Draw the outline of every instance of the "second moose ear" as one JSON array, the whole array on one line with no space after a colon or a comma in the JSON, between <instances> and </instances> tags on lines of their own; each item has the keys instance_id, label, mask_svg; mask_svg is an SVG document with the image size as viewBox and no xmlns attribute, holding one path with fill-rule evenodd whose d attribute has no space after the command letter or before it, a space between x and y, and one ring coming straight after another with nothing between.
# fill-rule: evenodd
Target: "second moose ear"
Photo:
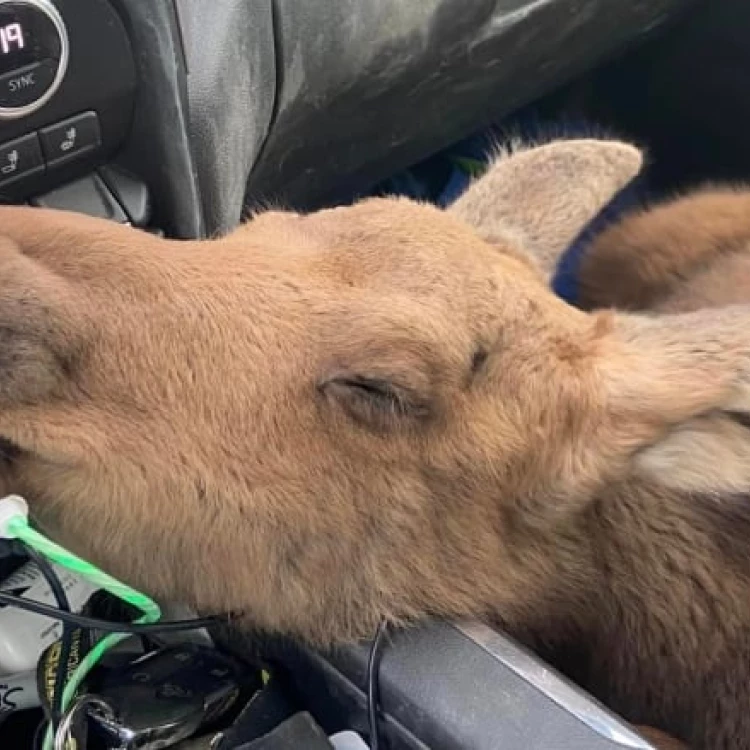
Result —
<instances>
[{"instance_id":1,"label":"second moose ear","mask_svg":"<svg viewBox=\"0 0 750 750\"><path fill-rule=\"evenodd\" d=\"M510 243L532 255L547 277L551 273L560 255L607 203L641 171L644 156L637 148L622 142L611 140L577 139L555 141L541 146L525 148L499 155L483 176L476 180L449 210L471 225L487 240L494 243Z\"/></svg>"},{"instance_id":2,"label":"second moose ear","mask_svg":"<svg viewBox=\"0 0 750 750\"><path fill-rule=\"evenodd\" d=\"M683 492L704 493L716 497L745 496L750 488L750 429L746 413L715 411L679 425L653 446L637 454L635 464L637 472L657 484Z\"/></svg>"},{"instance_id":3,"label":"second moose ear","mask_svg":"<svg viewBox=\"0 0 750 750\"><path fill-rule=\"evenodd\" d=\"M627 473L682 491L746 492L750 483L750 431L747 426L747 416L750 412L750 305L654 317L623 314L612 316L613 330L603 346L596 365L597 378L605 385L605 417L600 421L606 428L593 445L594 455L605 463L614 456L631 454L626 465Z\"/></svg>"}]
</instances>

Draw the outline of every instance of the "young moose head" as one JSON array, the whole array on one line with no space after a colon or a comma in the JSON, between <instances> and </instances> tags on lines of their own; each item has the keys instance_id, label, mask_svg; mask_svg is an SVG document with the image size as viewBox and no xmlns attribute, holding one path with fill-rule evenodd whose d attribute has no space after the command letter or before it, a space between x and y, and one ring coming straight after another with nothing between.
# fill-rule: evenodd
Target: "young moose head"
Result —
<instances>
[{"instance_id":1,"label":"young moose head","mask_svg":"<svg viewBox=\"0 0 750 750\"><path fill-rule=\"evenodd\" d=\"M578 312L558 300L522 252L538 242L563 244L639 165L637 152L617 144L583 143L587 154L609 166L584 186L558 150L507 157L524 191L503 216L506 231L480 237L458 216L404 200L376 200L305 216L274 212L261 215L230 236L210 242L176 243L75 214L21 208L0 209L0 332L0 436L6 446L5 488L26 495L40 524L82 554L156 595L188 601L205 611L243 610L254 624L320 642L368 634L381 616L401 622L432 613L449 617L497 613L511 619L564 592L579 573L575 545L566 546L565 527L604 483L628 473L635 453L657 442L672 426L739 398L750 368L750 335L739 310L656 319Z\"/></svg>"}]
</instances>

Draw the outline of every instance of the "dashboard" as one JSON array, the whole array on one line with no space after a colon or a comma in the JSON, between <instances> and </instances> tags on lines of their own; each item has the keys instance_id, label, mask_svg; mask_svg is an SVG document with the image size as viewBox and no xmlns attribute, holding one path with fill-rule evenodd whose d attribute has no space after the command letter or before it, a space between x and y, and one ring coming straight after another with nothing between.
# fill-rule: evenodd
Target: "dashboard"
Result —
<instances>
[{"instance_id":1,"label":"dashboard","mask_svg":"<svg viewBox=\"0 0 750 750\"><path fill-rule=\"evenodd\" d=\"M553 89L660 26L691 0L595 1L586 13L580 12L580 0L474 0L466 7L461 0L395 0L330 2L325 0L0 0L0 200L78 208L141 226L155 226L177 239L211 236L234 229L247 208L271 202L303 211L342 201Z\"/></svg>"}]
</instances>

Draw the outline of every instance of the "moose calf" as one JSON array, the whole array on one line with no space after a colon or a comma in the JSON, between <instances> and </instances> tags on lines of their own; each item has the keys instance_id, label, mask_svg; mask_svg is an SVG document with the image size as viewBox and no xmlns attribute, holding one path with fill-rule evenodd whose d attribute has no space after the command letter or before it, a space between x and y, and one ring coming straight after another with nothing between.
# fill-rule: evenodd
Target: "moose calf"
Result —
<instances>
[{"instance_id":1,"label":"moose calf","mask_svg":"<svg viewBox=\"0 0 750 750\"><path fill-rule=\"evenodd\" d=\"M722 306L668 315L576 309L555 296L527 253L550 259L640 167L639 151L615 142L571 141L506 156L449 212L399 199L376 199L312 214L265 212L225 238L199 242L174 242L75 213L17 207L0 207L0 437L4 445L1 484L28 499L37 522L65 545L154 596L187 602L204 612L242 611L251 625L324 645L371 634L381 618L402 625L428 617L489 619L544 653L578 652L573 676L631 721L658 726L702 749L750 748L750 595L750 506L730 493L716 455L750 409L750 306ZM469 209L488 185L494 197L484 217ZM676 448L685 441L718 447L688 455ZM512 183L491 187L504 172Z\"/></svg>"}]
</instances>

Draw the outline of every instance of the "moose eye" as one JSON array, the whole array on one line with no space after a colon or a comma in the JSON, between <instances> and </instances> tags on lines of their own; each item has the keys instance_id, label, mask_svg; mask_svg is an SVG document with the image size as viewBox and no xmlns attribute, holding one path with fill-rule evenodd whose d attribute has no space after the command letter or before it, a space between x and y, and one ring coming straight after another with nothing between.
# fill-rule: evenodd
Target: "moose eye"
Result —
<instances>
[{"instance_id":1,"label":"moose eye","mask_svg":"<svg viewBox=\"0 0 750 750\"><path fill-rule=\"evenodd\" d=\"M330 377L318 384L318 390L326 396L328 400L336 404L357 423L378 431L390 431L408 425L424 424L434 416L436 405L431 389L393 378L353 372L347 372Z\"/></svg>"}]
</instances>

